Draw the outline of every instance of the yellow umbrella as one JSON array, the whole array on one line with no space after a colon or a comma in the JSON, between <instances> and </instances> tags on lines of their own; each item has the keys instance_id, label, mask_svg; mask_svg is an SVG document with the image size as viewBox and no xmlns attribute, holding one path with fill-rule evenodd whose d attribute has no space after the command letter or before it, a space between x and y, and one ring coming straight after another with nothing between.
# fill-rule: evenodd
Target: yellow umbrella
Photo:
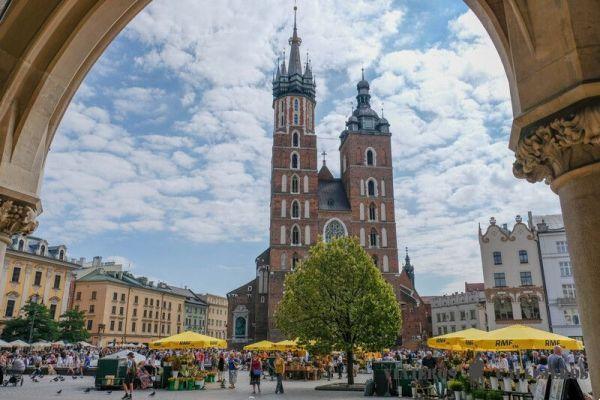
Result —
<instances>
[{"instance_id":1,"label":"yellow umbrella","mask_svg":"<svg viewBox=\"0 0 600 400\"><path fill-rule=\"evenodd\" d=\"M244 346L243 350L258 351L269 351L274 350L274 345L276 344L272 342L267 340L263 340L255 343Z\"/></svg>"},{"instance_id":2,"label":"yellow umbrella","mask_svg":"<svg viewBox=\"0 0 600 400\"><path fill-rule=\"evenodd\" d=\"M273 348L273 350L283 351L290 350L295 350L299 348L299 347L296 340L292 341L293 340L285 340L278 342L274 343Z\"/></svg>"},{"instance_id":3,"label":"yellow umbrella","mask_svg":"<svg viewBox=\"0 0 600 400\"><path fill-rule=\"evenodd\" d=\"M430 338L427 341L428 346L433 348L457 351L465 350L461 341L467 339L473 339L478 338L487 333L487 332L478 329L472 328L461 330L461 331L449 333L444 335L439 336Z\"/></svg>"},{"instance_id":4,"label":"yellow umbrella","mask_svg":"<svg viewBox=\"0 0 600 400\"><path fill-rule=\"evenodd\" d=\"M464 339L462 342L463 346L470 349L481 351L509 351L522 350L545 349L551 349L557 345L569 350L582 350L583 346L582 342L568 337L522 325L517 324L485 333L486 334L479 338Z\"/></svg>"},{"instance_id":5,"label":"yellow umbrella","mask_svg":"<svg viewBox=\"0 0 600 400\"><path fill-rule=\"evenodd\" d=\"M224 340L204 335L191 331L188 331L155 341L149 343L149 347L153 349L184 349L207 348L227 348L227 342Z\"/></svg>"}]
</instances>

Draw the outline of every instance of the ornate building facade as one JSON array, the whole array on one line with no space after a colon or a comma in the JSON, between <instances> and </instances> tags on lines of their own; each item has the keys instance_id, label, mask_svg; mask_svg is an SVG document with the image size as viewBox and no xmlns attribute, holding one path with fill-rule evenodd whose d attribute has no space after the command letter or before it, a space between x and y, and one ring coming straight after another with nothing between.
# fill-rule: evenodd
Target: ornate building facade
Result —
<instances>
[{"instance_id":1,"label":"ornate building facade","mask_svg":"<svg viewBox=\"0 0 600 400\"><path fill-rule=\"evenodd\" d=\"M283 295L283 283L286 274L294 269L298 262L307 257L309 248L319 240L328 241L337 236L356 236L383 275L392 285L405 313L403 336L404 341L421 341L425 332L424 324L415 316L424 306L414 286L414 271L407 254L405 267L399 268L394 205L390 123L371 108L370 84L363 78L357 85L357 104L340 135L341 178L335 178L324 162L318 167L317 140L315 129L316 85L308 59L302 66L300 55L301 40L294 20L293 34L289 41L291 47L288 64L284 60L277 68L273 81L273 133L270 214L270 247L256 258L256 279L228 294L231 319L228 335L235 344L264 339L275 340L283 338L275 325L274 313Z\"/></svg>"}]
</instances>

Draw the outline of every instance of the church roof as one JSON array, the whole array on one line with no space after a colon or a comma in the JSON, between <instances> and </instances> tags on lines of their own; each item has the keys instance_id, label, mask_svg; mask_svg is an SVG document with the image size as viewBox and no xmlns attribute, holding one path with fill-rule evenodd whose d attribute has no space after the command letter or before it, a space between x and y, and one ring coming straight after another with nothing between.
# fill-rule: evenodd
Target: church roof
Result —
<instances>
[{"instance_id":1,"label":"church roof","mask_svg":"<svg viewBox=\"0 0 600 400\"><path fill-rule=\"evenodd\" d=\"M270 247L265 250L259 255L257 256L255 260L257 268L263 266L268 266L270 263Z\"/></svg>"},{"instance_id":2,"label":"church roof","mask_svg":"<svg viewBox=\"0 0 600 400\"><path fill-rule=\"evenodd\" d=\"M319 210L342 211L351 211L350 205L347 197L343 183L340 179L327 180L323 181L319 179L318 193L319 201Z\"/></svg>"},{"instance_id":3,"label":"church roof","mask_svg":"<svg viewBox=\"0 0 600 400\"><path fill-rule=\"evenodd\" d=\"M333 174L331 172L325 164L324 164L319 171L318 176L318 180L321 181L330 181L334 180Z\"/></svg>"}]
</instances>

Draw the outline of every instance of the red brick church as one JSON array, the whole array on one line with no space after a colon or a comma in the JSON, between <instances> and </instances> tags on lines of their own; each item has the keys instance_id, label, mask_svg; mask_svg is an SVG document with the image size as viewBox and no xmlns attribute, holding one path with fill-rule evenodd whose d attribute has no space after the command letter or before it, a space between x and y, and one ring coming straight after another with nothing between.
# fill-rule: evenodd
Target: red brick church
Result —
<instances>
[{"instance_id":1,"label":"red brick church","mask_svg":"<svg viewBox=\"0 0 600 400\"><path fill-rule=\"evenodd\" d=\"M229 308L228 337L234 346L265 339L278 340L284 339L276 326L273 316L282 295L284 278L308 253L309 247L319 240L327 241L336 236L356 236L385 278L392 284L403 311L402 346L416 346L430 330L431 321L425 305L414 287L414 271L407 253L403 268L399 266L394 208L393 175L390 126L387 120L375 112L370 105L369 83L363 78L357 85L357 105L340 136L341 178L335 178L327 167L325 161L319 166L315 128L315 83L309 61L302 65L300 55L301 40L294 20L293 36L288 40L291 48L287 66L285 60L278 66L273 81L273 134L270 213L270 247L256 258L256 278L228 294Z\"/></svg>"}]
</instances>

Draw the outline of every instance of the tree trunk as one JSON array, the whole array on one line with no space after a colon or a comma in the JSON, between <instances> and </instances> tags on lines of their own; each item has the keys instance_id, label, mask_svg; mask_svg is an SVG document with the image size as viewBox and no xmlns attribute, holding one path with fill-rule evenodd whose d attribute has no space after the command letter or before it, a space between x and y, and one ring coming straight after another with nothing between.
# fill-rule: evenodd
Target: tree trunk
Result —
<instances>
[{"instance_id":1,"label":"tree trunk","mask_svg":"<svg viewBox=\"0 0 600 400\"><path fill-rule=\"evenodd\" d=\"M347 369L348 385L353 385L354 383L353 366L354 362L353 355L353 351L351 350L347 352Z\"/></svg>"}]
</instances>

